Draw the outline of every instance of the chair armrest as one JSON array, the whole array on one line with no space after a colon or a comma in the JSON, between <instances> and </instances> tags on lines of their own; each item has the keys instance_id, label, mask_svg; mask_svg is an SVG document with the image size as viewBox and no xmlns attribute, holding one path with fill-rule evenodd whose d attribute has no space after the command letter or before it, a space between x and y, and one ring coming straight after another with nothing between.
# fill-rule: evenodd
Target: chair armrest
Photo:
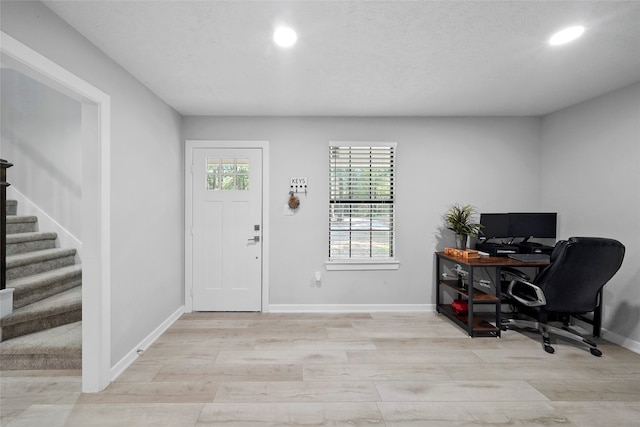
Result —
<instances>
[{"instance_id":1,"label":"chair armrest","mask_svg":"<svg viewBox=\"0 0 640 427\"><path fill-rule=\"evenodd\" d=\"M546 305L546 299L544 293L541 288L534 284L526 280L515 277L509 284L507 291L508 295L520 303L526 306L531 307L535 307L542 306ZM535 299L533 295L528 295L528 298L523 295L518 295L514 293L514 287L519 284L521 284L526 287L530 289L535 295Z\"/></svg>"},{"instance_id":2,"label":"chair armrest","mask_svg":"<svg viewBox=\"0 0 640 427\"><path fill-rule=\"evenodd\" d=\"M529 281L531 280L530 276L519 270L511 267L502 267L500 271L504 274L519 278L525 281Z\"/></svg>"}]
</instances>

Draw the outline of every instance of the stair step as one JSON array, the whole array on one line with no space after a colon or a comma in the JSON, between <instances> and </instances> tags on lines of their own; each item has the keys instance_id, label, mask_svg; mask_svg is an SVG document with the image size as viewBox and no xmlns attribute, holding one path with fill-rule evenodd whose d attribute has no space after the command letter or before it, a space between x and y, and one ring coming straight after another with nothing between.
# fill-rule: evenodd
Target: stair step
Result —
<instances>
[{"instance_id":1,"label":"stair step","mask_svg":"<svg viewBox=\"0 0 640 427\"><path fill-rule=\"evenodd\" d=\"M7 288L14 288L13 301L13 305L14 309L20 308L49 297L56 294L81 285L82 281L82 264L75 264L69 266L13 280L7 281Z\"/></svg>"},{"instance_id":2,"label":"stair step","mask_svg":"<svg viewBox=\"0 0 640 427\"><path fill-rule=\"evenodd\" d=\"M55 242L57 237L57 233L47 232L31 232L27 233L16 233L7 235L7 256L47 249L55 248Z\"/></svg>"},{"instance_id":3,"label":"stair step","mask_svg":"<svg viewBox=\"0 0 640 427\"><path fill-rule=\"evenodd\" d=\"M74 322L80 321L82 317L82 288L78 286L50 297L24 307L15 310L10 314L0 320L0 326L1 340L4 341L16 337L55 327Z\"/></svg>"},{"instance_id":4,"label":"stair step","mask_svg":"<svg viewBox=\"0 0 640 427\"><path fill-rule=\"evenodd\" d=\"M6 215L16 215L17 213L17 202L18 201L9 199L7 200L6 201Z\"/></svg>"},{"instance_id":5,"label":"stair step","mask_svg":"<svg viewBox=\"0 0 640 427\"><path fill-rule=\"evenodd\" d=\"M36 274L71 265L75 263L75 249L67 249L55 248L50 249L8 256L6 259L6 276L7 280L11 280Z\"/></svg>"},{"instance_id":6,"label":"stair step","mask_svg":"<svg viewBox=\"0 0 640 427\"><path fill-rule=\"evenodd\" d=\"M6 217L6 230L7 235L10 234L22 233L33 232L37 231L37 216L16 216L12 215Z\"/></svg>"},{"instance_id":7,"label":"stair step","mask_svg":"<svg viewBox=\"0 0 640 427\"><path fill-rule=\"evenodd\" d=\"M24 336L11 339L0 343L0 370L33 370L56 369L82 369L82 322L75 322L69 324Z\"/></svg>"}]
</instances>

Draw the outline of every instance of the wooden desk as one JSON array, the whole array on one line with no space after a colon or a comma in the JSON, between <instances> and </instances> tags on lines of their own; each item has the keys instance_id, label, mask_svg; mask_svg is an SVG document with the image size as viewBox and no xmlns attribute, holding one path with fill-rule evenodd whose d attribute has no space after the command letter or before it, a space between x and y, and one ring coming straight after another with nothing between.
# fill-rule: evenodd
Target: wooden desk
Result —
<instances>
[{"instance_id":1,"label":"wooden desk","mask_svg":"<svg viewBox=\"0 0 640 427\"><path fill-rule=\"evenodd\" d=\"M507 267L519 268L532 267L539 269L549 264L548 262L524 262L505 257L483 257L472 259L466 259L447 255L443 252L436 252L436 308L437 312L443 314L468 332L469 336L493 336L500 337L501 307L500 273L502 268ZM474 287L474 269L488 267L495 270L495 295ZM450 280L446 279L441 275L442 263L448 263L452 265L459 264L468 274L468 286L461 287L459 283L455 278ZM456 314L450 304L445 304L442 298L445 291L455 294L455 299L465 299L468 303L468 314ZM474 306L480 304L495 304L495 317L494 321L484 319L474 313Z\"/></svg>"}]
</instances>

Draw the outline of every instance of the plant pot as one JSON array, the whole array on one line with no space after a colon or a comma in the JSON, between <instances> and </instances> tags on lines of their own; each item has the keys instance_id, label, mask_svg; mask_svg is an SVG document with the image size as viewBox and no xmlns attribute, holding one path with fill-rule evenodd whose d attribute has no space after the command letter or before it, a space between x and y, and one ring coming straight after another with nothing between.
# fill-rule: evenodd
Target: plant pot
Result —
<instances>
[{"instance_id":1,"label":"plant pot","mask_svg":"<svg viewBox=\"0 0 640 427\"><path fill-rule=\"evenodd\" d=\"M462 234L456 234L456 241L455 239L457 249L461 249L463 250L467 248L467 237L469 236Z\"/></svg>"}]
</instances>

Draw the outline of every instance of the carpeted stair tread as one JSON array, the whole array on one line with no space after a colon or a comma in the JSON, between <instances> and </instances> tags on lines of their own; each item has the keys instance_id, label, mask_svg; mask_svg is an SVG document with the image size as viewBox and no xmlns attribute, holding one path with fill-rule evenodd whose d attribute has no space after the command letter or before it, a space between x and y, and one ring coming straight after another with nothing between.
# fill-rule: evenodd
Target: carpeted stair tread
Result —
<instances>
[{"instance_id":1,"label":"carpeted stair tread","mask_svg":"<svg viewBox=\"0 0 640 427\"><path fill-rule=\"evenodd\" d=\"M38 332L32 334L11 339L0 343L0 370L5 371L15 370L82 369L82 333L81 322L72 323Z\"/></svg>"},{"instance_id":2,"label":"carpeted stair tread","mask_svg":"<svg viewBox=\"0 0 640 427\"><path fill-rule=\"evenodd\" d=\"M6 218L6 231L7 235L17 233L34 232L36 231L37 217L35 216L29 216L7 215Z\"/></svg>"},{"instance_id":3,"label":"carpeted stair tread","mask_svg":"<svg viewBox=\"0 0 640 427\"><path fill-rule=\"evenodd\" d=\"M0 356L12 354L34 354L38 353L45 354L81 355L82 333L82 321L68 324L27 335L11 339L0 343Z\"/></svg>"},{"instance_id":4,"label":"carpeted stair tread","mask_svg":"<svg viewBox=\"0 0 640 427\"><path fill-rule=\"evenodd\" d=\"M45 249L41 251L29 252L25 254L20 254L12 255L7 257L7 270L14 267L19 267L25 265L32 264L36 262L41 262L76 254L76 249L53 248L51 249Z\"/></svg>"},{"instance_id":5,"label":"carpeted stair tread","mask_svg":"<svg viewBox=\"0 0 640 427\"><path fill-rule=\"evenodd\" d=\"M27 216L21 215L11 215L7 217L7 224L16 223L27 223L25 222L33 223L37 222L37 217L28 215Z\"/></svg>"},{"instance_id":6,"label":"carpeted stair tread","mask_svg":"<svg viewBox=\"0 0 640 427\"><path fill-rule=\"evenodd\" d=\"M7 244L11 244L27 242L41 240L48 240L57 238L57 234L53 232L29 232L25 233L19 233L7 235L6 240Z\"/></svg>"},{"instance_id":7,"label":"carpeted stair tread","mask_svg":"<svg viewBox=\"0 0 640 427\"><path fill-rule=\"evenodd\" d=\"M7 269L6 274L7 280L13 280L18 278L41 273L74 264L76 251L75 249L52 248L43 250L7 256L6 261L6 265Z\"/></svg>"},{"instance_id":8,"label":"carpeted stair tread","mask_svg":"<svg viewBox=\"0 0 640 427\"><path fill-rule=\"evenodd\" d=\"M82 264L76 264L41 273L7 281L7 288L14 288L14 308L16 309L35 302L49 297L57 293L67 290L76 286L80 286L82 282Z\"/></svg>"},{"instance_id":9,"label":"carpeted stair tread","mask_svg":"<svg viewBox=\"0 0 640 427\"><path fill-rule=\"evenodd\" d=\"M55 295L48 298L15 310L10 314L0 320L0 340L5 341L17 337L30 334L47 329L53 328L82 320L82 287L76 287L66 291Z\"/></svg>"},{"instance_id":10,"label":"carpeted stair tread","mask_svg":"<svg viewBox=\"0 0 640 427\"><path fill-rule=\"evenodd\" d=\"M80 309L82 305L82 289L79 285L73 288L24 307L14 310L12 313L0 320L0 326L4 327L17 324L44 317L48 317L69 312Z\"/></svg>"},{"instance_id":11,"label":"carpeted stair tread","mask_svg":"<svg viewBox=\"0 0 640 427\"><path fill-rule=\"evenodd\" d=\"M41 262L54 259L61 258L66 256L75 255L76 251L75 249L54 248L26 253L7 256L6 263L7 269L31 264L37 262Z\"/></svg>"},{"instance_id":12,"label":"carpeted stair tread","mask_svg":"<svg viewBox=\"0 0 640 427\"><path fill-rule=\"evenodd\" d=\"M26 233L22 233L8 234L6 238L8 256L29 252L55 248L55 241L57 237L57 234L52 232L28 232Z\"/></svg>"}]
</instances>

